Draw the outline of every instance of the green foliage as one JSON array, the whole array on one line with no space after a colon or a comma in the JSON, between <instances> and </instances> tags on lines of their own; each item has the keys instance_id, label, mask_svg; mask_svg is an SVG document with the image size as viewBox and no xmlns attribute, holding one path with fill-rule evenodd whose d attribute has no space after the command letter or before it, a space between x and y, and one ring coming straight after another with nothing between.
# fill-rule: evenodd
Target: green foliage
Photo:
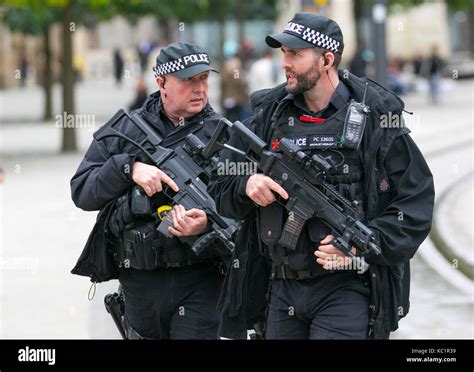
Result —
<instances>
[{"instance_id":1,"label":"green foliage","mask_svg":"<svg viewBox=\"0 0 474 372\"><path fill-rule=\"evenodd\" d=\"M124 0L74 0L73 5L74 22L90 27L100 21L109 19L116 15L120 15L126 18L130 23L135 24L142 16L151 15L156 17L158 21L163 20L176 19L183 22L191 23L196 21L214 19L219 15L225 19L234 17L238 13L242 15L244 19L276 19L276 0L229 0L225 1L219 0ZM69 2L69 0L0 0L0 4L4 9L2 20L11 30L18 31L28 34L39 34L43 28L61 20L61 11Z\"/></svg>"},{"instance_id":2,"label":"green foliage","mask_svg":"<svg viewBox=\"0 0 474 372\"><path fill-rule=\"evenodd\" d=\"M474 0L445 0L445 4L446 3L450 11L467 10L474 10ZM425 0L389 0L390 7L391 6L396 4L408 8L408 7L417 6L429 1Z\"/></svg>"},{"instance_id":3,"label":"green foliage","mask_svg":"<svg viewBox=\"0 0 474 372\"><path fill-rule=\"evenodd\" d=\"M62 10L69 2L69 0L0 0L0 4L4 9L2 20L9 29L27 34L38 34L45 28L56 22L61 22ZM112 5L115 2L111 0L76 0L72 2L73 8L74 22L88 26L93 24L100 20L105 20L110 18L116 14Z\"/></svg>"},{"instance_id":4,"label":"green foliage","mask_svg":"<svg viewBox=\"0 0 474 372\"><path fill-rule=\"evenodd\" d=\"M2 15L2 20L7 27L13 31L21 32L27 34L39 34L53 23L58 21L60 16L60 9L57 7L48 6L48 1L44 0L40 0L36 1L32 0L28 1L25 0L21 1L19 0L15 1L9 0L11 1L1 1L0 4L4 6L5 10Z\"/></svg>"},{"instance_id":5,"label":"green foliage","mask_svg":"<svg viewBox=\"0 0 474 372\"><path fill-rule=\"evenodd\" d=\"M274 20L277 16L277 0L229 0L225 1L215 0L202 0L203 3L207 3L205 10L206 19L215 19L214 13L221 12L230 17L234 17L236 13L241 13L244 19L267 19Z\"/></svg>"},{"instance_id":6,"label":"green foliage","mask_svg":"<svg viewBox=\"0 0 474 372\"><path fill-rule=\"evenodd\" d=\"M474 0L446 0L449 9L454 12L455 11L465 10L468 11L474 11Z\"/></svg>"},{"instance_id":7,"label":"green foliage","mask_svg":"<svg viewBox=\"0 0 474 372\"><path fill-rule=\"evenodd\" d=\"M403 7L408 8L413 6L417 6L422 4L426 1L424 0L389 0L389 6L397 5L401 5Z\"/></svg>"}]
</instances>

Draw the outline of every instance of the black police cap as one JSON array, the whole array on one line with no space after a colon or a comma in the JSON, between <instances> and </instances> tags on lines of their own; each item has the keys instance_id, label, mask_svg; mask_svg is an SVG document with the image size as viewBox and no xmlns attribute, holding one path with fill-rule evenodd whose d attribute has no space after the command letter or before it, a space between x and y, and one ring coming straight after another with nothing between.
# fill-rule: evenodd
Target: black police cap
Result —
<instances>
[{"instance_id":1,"label":"black police cap","mask_svg":"<svg viewBox=\"0 0 474 372\"><path fill-rule=\"evenodd\" d=\"M278 34L268 35L265 40L268 46L275 48L279 48L283 45L293 49L299 49L316 47L320 47L333 52L341 54L344 48L342 31L337 23L331 19L325 16L311 13L296 13L292 20L286 26L283 32Z\"/></svg>"},{"instance_id":2,"label":"black police cap","mask_svg":"<svg viewBox=\"0 0 474 372\"><path fill-rule=\"evenodd\" d=\"M170 74L176 77L183 79L191 77L206 71L218 71L210 66L209 57L205 50L195 45L181 42L171 44L164 48L162 48L156 60L156 64L153 68L155 75L155 77Z\"/></svg>"}]
</instances>

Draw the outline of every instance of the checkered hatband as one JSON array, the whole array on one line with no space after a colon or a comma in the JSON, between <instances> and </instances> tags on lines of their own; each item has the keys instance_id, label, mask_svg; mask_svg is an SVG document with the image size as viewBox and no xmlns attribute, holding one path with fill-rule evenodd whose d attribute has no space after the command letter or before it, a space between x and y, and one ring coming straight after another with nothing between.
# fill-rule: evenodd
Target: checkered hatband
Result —
<instances>
[{"instance_id":1,"label":"checkered hatband","mask_svg":"<svg viewBox=\"0 0 474 372\"><path fill-rule=\"evenodd\" d=\"M161 76L181 70L185 68L185 67L182 61L182 58L178 58L180 59L175 60L159 65L154 66L153 69L155 77Z\"/></svg>"}]
</instances>

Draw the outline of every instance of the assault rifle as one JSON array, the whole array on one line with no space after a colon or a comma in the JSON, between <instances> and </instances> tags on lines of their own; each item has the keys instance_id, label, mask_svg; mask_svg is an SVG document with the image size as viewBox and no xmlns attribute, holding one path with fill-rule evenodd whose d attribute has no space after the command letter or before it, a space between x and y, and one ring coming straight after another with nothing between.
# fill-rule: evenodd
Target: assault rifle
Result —
<instances>
[{"instance_id":1,"label":"assault rifle","mask_svg":"<svg viewBox=\"0 0 474 372\"><path fill-rule=\"evenodd\" d=\"M351 251L352 245L364 255L371 253L377 255L382 252L375 242L375 234L361 220L361 207L357 201L350 201L345 198L330 184L325 181L326 175L334 174L336 167L331 158L318 155L309 156L290 140L282 137L279 147L280 152L269 151L266 143L239 121L233 123L223 118L203 152L211 153L224 148L244 156L249 160L256 163L258 169L264 174L270 177L287 191L289 196L288 201L278 197L277 201L283 205L288 213L288 217L281 234L279 244L291 250L295 250L298 239L306 222L312 218L320 218L333 230L334 240L330 243L350 257L356 258ZM230 128L237 134L248 149L243 151L222 142Z\"/></svg>"},{"instance_id":2,"label":"assault rifle","mask_svg":"<svg viewBox=\"0 0 474 372\"><path fill-rule=\"evenodd\" d=\"M109 122L93 134L97 142L108 137L117 137L129 142L137 147L151 160L153 164L164 172L180 187L178 192L173 191L168 185L163 184L163 193L172 200L174 204L181 204L187 210L194 208L204 210L210 223L210 231L197 239L190 237L177 237L182 241L188 243L194 252L199 255L204 249L218 240L232 253L235 247L232 240L234 235L240 228L240 224L234 220L222 217L217 212L213 199L207 192L207 183L212 169L218 161L214 152L207 151L204 155L205 144L195 135L191 133L187 135L184 145L175 149L171 149L160 146L162 139L153 128L136 113L129 114L120 109ZM117 124L121 122L125 116L142 134L143 139L139 143L115 129ZM173 223L169 212L156 229L168 237L174 236L167 229ZM146 199L141 202L134 200L132 204L141 205L140 209L146 209L147 201ZM145 194L141 192L142 196L146 198Z\"/></svg>"}]
</instances>

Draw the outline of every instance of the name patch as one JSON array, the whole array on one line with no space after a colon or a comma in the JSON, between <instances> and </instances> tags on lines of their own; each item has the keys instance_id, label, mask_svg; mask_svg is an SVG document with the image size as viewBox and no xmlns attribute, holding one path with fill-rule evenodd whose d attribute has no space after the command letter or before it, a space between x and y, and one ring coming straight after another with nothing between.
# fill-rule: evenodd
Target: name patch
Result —
<instances>
[{"instance_id":1,"label":"name patch","mask_svg":"<svg viewBox=\"0 0 474 372\"><path fill-rule=\"evenodd\" d=\"M316 135L312 135L290 136L284 136L302 149L304 150L309 149L319 149L334 148L338 146L339 136L335 134L320 134ZM271 147L272 151L278 151L280 144L280 138L274 138L271 143Z\"/></svg>"}]
</instances>

